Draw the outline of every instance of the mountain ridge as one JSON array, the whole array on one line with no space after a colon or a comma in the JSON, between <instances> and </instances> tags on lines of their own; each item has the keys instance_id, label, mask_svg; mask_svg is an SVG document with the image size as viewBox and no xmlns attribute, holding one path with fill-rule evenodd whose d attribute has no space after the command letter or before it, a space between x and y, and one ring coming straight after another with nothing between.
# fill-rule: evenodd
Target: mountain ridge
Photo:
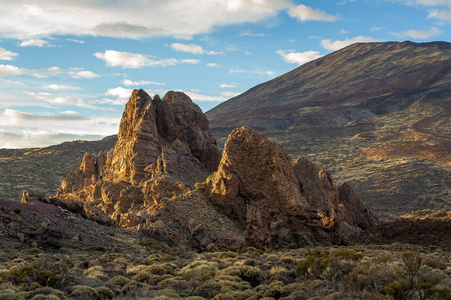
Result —
<instances>
[{"instance_id":1,"label":"mountain ridge","mask_svg":"<svg viewBox=\"0 0 451 300\"><path fill-rule=\"evenodd\" d=\"M433 82L436 87L442 87L451 80L447 77L445 82L441 82L436 78L444 78L443 73L449 73L451 66L451 44L444 42L435 42L418 44L410 42L390 42L386 43L357 43L303 65L289 72L267 82L260 84L237 96L217 106L206 113L212 124L212 128L225 127L233 121L238 125L250 125L262 130L286 128L293 125L316 125L320 122L330 121L331 114L323 113L323 120L314 117L309 111L319 107L324 108L344 101L349 108L342 113L343 119L332 118L338 126L342 125L347 122L378 114L387 113L381 104L390 104L391 109L395 108L392 102L397 93L408 90L410 94L416 94ZM369 83L374 89L384 87L378 95L380 100L371 95L374 103L360 102L358 98L375 91L367 90L369 86L363 74L371 67L370 79L377 81ZM427 61L431 61L428 69L418 68L420 62L414 62L418 55L414 55L410 58L404 55L415 47ZM376 67L382 64L376 61L377 57L372 59L359 69L357 64L377 51L383 49L385 62L384 66ZM393 79L402 76L409 76L418 78L418 72L426 73L411 87L412 83ZM261 117L270 118L272 122L258 122L261 120L249 120L251 115L256 119ZM397 59L402 58L412 64L397 71L396 66L401 64L406 65L404 61ZM399 108L404 107L411 103L407 98L404 103L398 104ZM348 65L346 69L336 69L335 65ZM276 118L271 118L276 105L278 114ZM434 49L447 52L440 56ZM349 86L344 86L340 83L351 82ZM392 63L391 70L385 66ZM237 118L245 118L240 122ZM297 111L301 108L306 112ZM385 54L391 50L391 55ZM327 84L327 89L321 88ZM319 87L314 86L319 83Z\"/></svg>"}]
</instances>

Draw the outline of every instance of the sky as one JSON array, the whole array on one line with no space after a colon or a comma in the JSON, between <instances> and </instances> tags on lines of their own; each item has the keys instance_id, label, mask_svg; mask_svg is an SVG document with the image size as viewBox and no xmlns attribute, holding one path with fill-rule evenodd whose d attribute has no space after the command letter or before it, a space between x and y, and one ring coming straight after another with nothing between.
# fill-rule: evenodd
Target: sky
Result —
<instances>
[{"instance_id":1,"label":"sky","mask_svg":"<svg viewBox=\"0 0 451 300\"><path fill-rule=\"evenodd\" d=\"M73 140L98 140L108 135L117 134L123 109L133 89L143 89L151 95L162 95L169 90L185 92L204 112L258 84L268 81L305 63L357 42L410 41L418 42L439 41L451 42L451 0L222 0L0 0L0 148L41 147Z\"/></svg>"}]
</instances>

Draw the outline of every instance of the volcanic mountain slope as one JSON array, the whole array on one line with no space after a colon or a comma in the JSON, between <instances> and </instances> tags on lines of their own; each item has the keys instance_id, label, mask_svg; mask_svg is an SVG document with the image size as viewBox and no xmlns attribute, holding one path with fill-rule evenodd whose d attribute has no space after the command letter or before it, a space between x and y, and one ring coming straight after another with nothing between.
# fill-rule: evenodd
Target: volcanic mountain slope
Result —
<instances>
[{"instance_id":1,"label":"volcanic mountain slope","mask_svg":"<svg viewBox=\"0 0 451 300\"><path fill-rule=\"evenodd\" d=\"M111 136L99 141L79 141L67 142L60 144L43 148L11 149L0 149L0 198L20 201L23 190L31 190L39 194L54 195L57 191L62 179L71 171L78 167L83 156L87 152L97 153L101 151L106 152L113 147L116 140L116 136Z\"/></svg>"},{"instance_id":2,"label":"volcanic mountain slope","mask_svg":"<svg viewBox=\"0 0 451 300\"><path fill-rule=\"evenodd\" d=\"M355 44L306 64L292 71L253 88L248 91L221 104L208 112L212 131L221 145L233 127L247 125L264 132L269 137L281 143L286 151L293 157L304 156L330 171L338 181L351 181L357 192L372 210L386 218L413 210L426 208L451 209L451 115L451 44L443 42L417 44L409 42Z\"/></svg>"}]
</instances>

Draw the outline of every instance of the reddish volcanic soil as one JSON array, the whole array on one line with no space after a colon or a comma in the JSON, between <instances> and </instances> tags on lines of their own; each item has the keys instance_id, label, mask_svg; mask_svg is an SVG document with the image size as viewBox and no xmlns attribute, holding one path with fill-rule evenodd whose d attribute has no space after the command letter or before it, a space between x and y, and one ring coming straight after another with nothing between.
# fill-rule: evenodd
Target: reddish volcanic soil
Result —
<instances>
[{"instance_id":1,"label":"reddish volcanic soil","mask_svg":"<svg viewBox=\"0 0 451 300\"><path fill-rule=\"evenodd\" d=\"M390 244L396 242L435 247L445 250L451 250L451 220L445 220L447 221L424 219L426 220L397 220L393 222L385 223L371 228L362 232L353 238L353 242L361 243Z\"/></svg>"},{"instance_id":2,"label":"reddish volcanic soil","mask_svg":"<svg viewBox=\"0 0 451 300\"><path fill-rule=\"evenodd\" d=\"M0 207L5 207L10 210L14 210L15 208L19 208L23 211L27 211L28 212L33 213L53 219L55 219L59 216L61 212L57 206L45 203L38 201L30 201L27 203L23 203L7 200L0 199Z\"/></svg>"}]
</instances>

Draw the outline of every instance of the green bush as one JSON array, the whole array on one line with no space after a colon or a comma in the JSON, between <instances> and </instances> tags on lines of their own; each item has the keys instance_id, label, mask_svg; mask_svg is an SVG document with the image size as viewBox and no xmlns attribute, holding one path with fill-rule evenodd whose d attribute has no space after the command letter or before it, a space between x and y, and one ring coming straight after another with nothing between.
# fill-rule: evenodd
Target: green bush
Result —
<instances>
[{"instance_id":1,"label":"green bush","mask_svg":"<svg viewBox=\"0 0 451 300\"><path fill-rule=\"evenodd\" d=\"M164 250L164 248L161 244L156 241L152 239L143 239L140 243L140 245L151 249L158 250Z\"/></svg>"},{"instance_id":2,"label":"green bush","mask_svg":"<svg viewBox=\"0 0 451 300\"><path fill-rule=\"evenodd\" d=\"M406 299L407 294L410 288L410 286L408 282L404 279L399 279L399 280L392 282L388 284L384 287L384 292L389 295L393 297L395 300L402 299Z\"/></svg>"},{"instance_id":3,"label":"green bush","mask_svg":"<svg viewBox=\"0 0 451 300\"><path fill-rule=\"evenodd\" d=\"M171 288L175 290L184 290L188 288L188 282L182 278L178 277L171 277L163 280L158 283L157 286L165 289L167 288Z\"/></svg>"},{"instance_id":4,"label":"green bush","mask_svg":"<svg viewBox=\"0 0 451 300\"><path fill-rule=\"evenodd\" d=\"M238 254L234 252L223 252L218 254L217 258L223 260L227 259L234 258L238 257Z\"/></svg>"},{"instance_id":5,"label":"green bush","mask_svg":"<svg viewBox=\"0 0 451 300\"><path fill-rule=\"evenodd\" d=\"M217 282L213 280L203 284L196 288L195 293L196 295L211 299L212 298L218 294L221 288L221 285Z\"/></svg>"},{"instance_id":6,"label":"green bush","mask_svg":"<svg viewBox=\"0 0 451 300\"><path fill-rule=\"evenodd\" d=\"M115 293L109 288L105 286L100 286L95 288L95 289L98 293L98 299L102 300L105 299L114 299L115 295Z\"/></svg>"},{"instance_id":7,"label":"green bush","mask_svg":"<svg viewBox=\"0 0 451 300\"><path fill-rule=\"evenodd\" d=\"M163 296L171 298L176 298L176 299L180 298L178 293L175 290L171 289L163 289L156 292L157 297L158 296Z\"/></svg>"},{"instance_id":8,"label":"green bush","mask_svg":"<svg viewBox=\"0 0 451 300\"><path fill-rule=\"evenodd\" d=\"M246 253L250 255L257 256L262 256L264 253L264 251L260 249L258 249L254 247L248 247Z\"/></svg>"},{"instance_id":9,"label":"green bush","mask_svg":"<svg viewBox=\"0 0 451 300\"><path fill-rule=\"evenodd\" d=\"M116 275L107 281L107 282L112 284L116 286L122 287L127 284L131 282L132 280L128 278L121 275Z\"/></svg>"},{"instance_id":10,"label":"green bush","mask_svg":"<svg viewBox=\"0 0 451 300\"><path fill-rule=\"evenodd\" d=\"M218 270L214 264L206 262L207 261L197 261L189 264L180 270L180 275L187 280L192 280L203 281L214 278Z\"/></svg>"},{"instance_id":11,"label":"green bush","mask_svg":"<svg viewBox=\"0 0 451 300\"><path fill-rule=\"evenodd\" d=\"M239 251L235 248L231 246L224 244L218 244L217 246L220 250L227 251L236 252Z\"/></svg>"},{"instance_id":12,"label":"green bush","mask_svg":"<svg viewBox=\"0 0 451 300\"><path fill-rule=\"evenodd\" d=\"M72 292L70 295L72 297L81 297L84 299L97 299L99 296L99 294L96 289L93 288L89 286L82 285L78 285L73 287Z\"/></svg>"}]
</instances>

